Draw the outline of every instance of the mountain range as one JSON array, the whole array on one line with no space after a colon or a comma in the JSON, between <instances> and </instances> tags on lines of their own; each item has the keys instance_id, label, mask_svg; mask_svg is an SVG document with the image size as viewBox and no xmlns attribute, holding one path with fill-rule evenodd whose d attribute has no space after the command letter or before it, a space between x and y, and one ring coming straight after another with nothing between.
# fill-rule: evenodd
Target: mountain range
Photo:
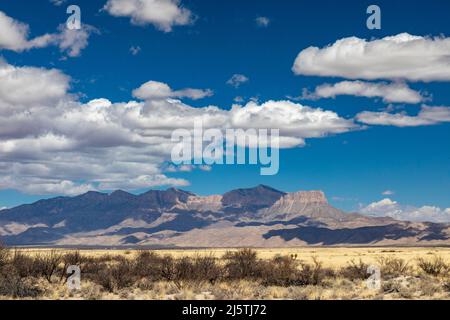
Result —
<instances>
[{"instance_id":1,"label":"mountain range","mask_svg":"<svg viewBox=\"0 0 450 320\"><path fill-rule=\"evenodd\" d=\"M172 188L164 191L154 190L138 195L119 190L111 193L90 192L74 197L57 197L0 211L0 241L9 245L22 246L36 245L41 246L95 246L100 247L135 246L158 247L278 247L316 245L338 246L387 245L450 245L450 225L427 222L420 223L395 220L387 217L371 217L356 213L347 213L331 206L322 191L303 191L287 193L263 185L252 188L232 190L222 195L199 196L190 192Z\"/></svg>"}]
</instances>

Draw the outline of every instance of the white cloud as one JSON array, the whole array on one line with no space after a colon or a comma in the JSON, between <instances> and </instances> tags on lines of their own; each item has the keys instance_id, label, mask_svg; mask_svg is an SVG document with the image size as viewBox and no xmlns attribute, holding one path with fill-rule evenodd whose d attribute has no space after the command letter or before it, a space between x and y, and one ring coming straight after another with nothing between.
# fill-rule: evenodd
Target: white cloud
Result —
<instances>
[{"instance_id":1,"label":"white cloud","mask_svg":"<svg viewBox=\"0 0 450 320\"><path fill-rule=\"evenodd\" d=\"M260 16L256 18L255 21L257 25L257 26L262 27L268 27L270 23L270 19L269 18L262 16Z\"/></svg>"},{"instance_id":2,"label":"white cloud","mask_svg":"<svg viewBox=\"0 0 450 320\"><path fill-rule=\"evenodd\" d=\"M89 25L83 24L81 29L77 30L70 30L63 24L59 25L57 33L46 34L32 39L28 39L29 31L29 26L26 24L13 19L1 11L0 12L0 50L4 49L19 52L36 48L41 48L53 45L59 47L60 51L65 53L70 57L76 57L80 55L82 50L88 45L88 39L92 33L98 33L97 29Z\"/></svg>"},{"instance_id":3,"label":"white cloud","mask_svg":"<svg viewBox=\"0 0 450 320\"><path fill-rule=\"evenodd\" d=\"M333 84L326 84L316 87L314 92L310 93L304 93L303 98L313 99L324 98L334 98L339 95L347 95L371 98L382 98L385 103L407 103L416 104L422 102L424 99L419 92L412 89L403 83L374 83L359 81L343 81Z\"/></svg>"},{"instance_id":4,"label":"white cloud","mask_svg":"<svg viewBox=\"0 0 450 320\"><path fill-rule=\"evenodd\" d=\"M202 121L205 127L222 129L229 128L279 128L281 147L294 147L303 145L305 139L322 137L348 131L357 127L351 120L343 119L334 112L305 106L287 101L269 101L261 104L250 102L243 106L235 105L229 111L215 106L192 107L173 97L199 98L199 92L191 89L173 91L168 85L152 82L157 87L140 87L135 94L145 100L115 103L105 98L92 100L87 103L82 103L68 93L70 78L60 71L40 68L13 66L3 62L0 66L0 155L0 189L15 189L30 193L43 194L75 194L91 189L101 190L118 188L125 189L145 188L162 185L184 186L188 181L166 176L166 165L170 160L171 151L174 144L171 140L172 131L179 128L192 130L195 122ZM210 167L200 167L202 171Z\"/></svg>"},{"instance_id":5,"label":"white cloud","mask_svg":"<svg viewBox=\"0 0 450 320\"><path fill-rule=\"evenodd\" d=\"M191 24L193 21L193 16L190 10L186 9L180 4L180 0L108 0L104 8L110 15L118 17L130 17L133 24L142 25L152 24L158 29L166 32L170 32L174 26Z\"/></svg>"},{"instance_id":6,"label":"white cloud","mask_svg":"<svg viewBox=\"0 0 450 320\"><path fill-rule=\"evenodd\" d=\"M183 179L169 178L162 174L156 174L154 175L143 175L124 182L120 181L101 183L99 188L104 190L125 189L132 190L148 188L159 186L177 186L179 187L184 186L188 186L189 182Z\"/></svg>"},{"instance_id":7,"label":"white cloud","mask_svg":"<svg viewBox=\"0 0 450 320\"><path fill-rule=\"evenodd\" d=\"M87 47L89 38L91 34L100 32L94 27L86 24L81 24L81 29L75 30L77 29L72 30L67 28L66 25L63 24L58 27L59 33L52 35L53 42L59 47L60 51L66 53L70 57L76 57L80 56L82 50Z\"/></svg>"},{"instance_id":8,"label":"white cloud","mask_svg":"<svg viewBox=\"0 0 450 320\"><path fill-rule=\"evenodd\" d=\"M56 6L60 6L68 1L66 0L50 0L50 2L54 4Z\"/></svg>"},{"instance_id":9,"label":"white cloud","mask_svg":"<svg viewBox=\"0 0 450 320\"><path fill-rule=\"evenodd\" d=\"M58 70L52 69L47 69L31 67L16 67L11 65L0 59L0 113L3 113L5 109L13 108L17 111L25 106L32 106L45 105L49 103L54 103L65 97L68 89L70 78Z\"/></svg>"},{"instance_id":10,"label":"white cloud","mask_svg":"<svg viewBox=\"0 0 450 320\"><path fill-rule=\"evenodd\" d=\"M39 48L48 46L51 41L51 35L48 34L28 40L29 32L29 26L6 15L4 12L0 11L0 50L5 49L14 51L19 52L30 49L35 48Z\"/></svg>"},{"instance_id":11,"label":"white cloud","mask_svg":"<svg viewBox=\"0 0 450 320\"><path fill-rule=\"evenodd\" d=\"M361 213L371 216L381 217L386 216L399 220L429 222L437 222L450 223L450 208L444 209L434 206L426 206L418 207L402 205L388 198L369 204L368 206L361 209Z\"/></svg>"},{"instance_id":12,"label":"white cloud","mask_svg":"<svg viewBox=\"0 0 450 320\"><path fill-rule=\"evenodd\" d=\"M450 81L450 65L449 61L450 43L450 38L440 37L433 38L427 37L415 36L405 33L394 36L368 41L355 37L341 39L330 45L323 48L310 47L300 52L295 61L292 70L299 75L307 75L341 77L351 79L364 79L368 80L381 79L403 79L411 81Z\"/></svg>"},{"instance_id":13,"label":"white cloud","mask_svg":"<svg viewBox=\"0 0 450 320\"><path fill-rule=\"evenodd\" d=\"M450 122L450 107L440 106L422 106L420 112L415 116L411 116L403 112L399 113L375 112L365 111L357 114L355 118L360 122L371 125L379 125L403 127L408 127L433 125L446 122Z\"/></svg>"},{"instance_id":14,"label":"white cloud","mask_svg":"<svg viewBox=\"0 0 450 320\"><path fill-rule=\"evenodd\" d=\"M241 85L249 81L249 78L244 75L240 74L234 74L227 82L227 84L237 88Z\"/></svg>"},{"instance_id":15,"label":"white cloud","mask_svg":"<svg viewBox=\"0 0 450 320\"><path fill-rule=\"evenodd\" d=\"M141 47L139 46L131 46L129 50L132 55L136 55L140 53L141 49Z\"/></svg>"},{"instance_id":16,"label":"white cloud","mask_svg":"<svg viewBox=\"0 0 450 320\"><path fill-rule=\"evenodd\" d=\"M157 100L171 98L188 98L196 100L211 96L214 93L210 90L194 89L190 88L179 90L174 91L165 83L154 81L148 81L133 91L133 96L139 99L146 100Z\"/></svg>"},{"instance_id":17,"label":"white cloud","mask_svg":"<svg viewBox=\"0 0 450 320\"><path fill-rule=\"evenodd\" d=\"M286 147L291 147L303 145L305 138L314 138L323 137L332 134L344 133L356 128L353 122L342 118L334 112L306 106L286 100L287 101L270 101L260 104L256 102L250 102L243 106L235 105L230 112L231 118L231 126L237 128L275 128L280 130L281 137L280 142L281 146ZM282 144L284 136L286 143Z\"/></svg>"},{"instance_id":18,"label":"white cloud","mask_svg":"<svg viewBox=\"0 0 450 320\"><path fill-rule=\"evenodd\" d=\"M396 194L394 193L396 192L389 190L385 190L387 191L382 192L382 195L386 195L387 196Z\"/></svg>"}]
</instances>

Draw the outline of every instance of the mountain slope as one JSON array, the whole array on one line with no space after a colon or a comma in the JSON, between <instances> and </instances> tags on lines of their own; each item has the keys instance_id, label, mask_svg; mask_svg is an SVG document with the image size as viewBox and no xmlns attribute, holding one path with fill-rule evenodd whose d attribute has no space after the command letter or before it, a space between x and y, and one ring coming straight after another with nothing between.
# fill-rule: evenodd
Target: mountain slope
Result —
<instances>
[{"instance_id":1,"label":"mountain slope","mask_svg":"<svg viewBox=\"0 0 450 320\"><path fill-rule=\"evenodd\" d=\"M185 191L172 188L164 191L152 190L140 195L135 195L119 190L110 194L93 192L74 197L59 197L0 211L0 240L11 245L54 245L77 246L83 245L104 246L131 245L162 246L195 246L206 247L249 246L268 247L302 245L396 245L433 244L450 245L450 226L445 224L400 222L389 218L375 218L353 213L346 213L331 206L322 191L312 191L285 193L264 185L253 188L233 190L224 194L204 197Z\"/></svg>"}]
</instances>

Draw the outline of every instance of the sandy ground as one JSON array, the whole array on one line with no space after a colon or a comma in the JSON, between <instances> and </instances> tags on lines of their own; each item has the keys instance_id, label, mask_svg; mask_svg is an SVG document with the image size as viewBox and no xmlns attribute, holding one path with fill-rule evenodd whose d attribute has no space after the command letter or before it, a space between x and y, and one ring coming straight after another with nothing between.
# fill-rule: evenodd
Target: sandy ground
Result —
<instances>
[{"instance_id":1,"label":"sandy ground","mask_svg":"<svg viewBox=\"0 0 450 320\"><path fill-rule=\"evenodd\" d=\"M392 256L403 259L412 263L421 257L426 258L434 255L438 255L444 259L447 263L450 263L450 247L365 247L355 248L335 247L306 247L302 248L272 248L256 249L259 258L265 259L269 259L277 255L297 255L297 259L303 260L309 262L315 257L319 259L326 267L340 267L346 265L349 261L353 260L357 261L361 260L367 263L375 263L377 258L384 256ZM152 250L161 255L171 255L175 257L203 255L211 255L220 258L228 251L237 249L230 248L226 249L184 249L162 250ZM83 255L94 256L99 256L107 254L117 254L132 257L140 250L108 250L79 250ZM66 252L71 250L65 249L19 249L31 254L36 254L51 250Z\"/></svg>"}]
</instances>

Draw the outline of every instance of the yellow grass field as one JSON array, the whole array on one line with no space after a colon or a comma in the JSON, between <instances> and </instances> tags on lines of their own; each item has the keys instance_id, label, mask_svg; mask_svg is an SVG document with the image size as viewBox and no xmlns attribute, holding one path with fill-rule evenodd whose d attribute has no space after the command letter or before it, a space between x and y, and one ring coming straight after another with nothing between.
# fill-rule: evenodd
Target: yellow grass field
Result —
<instances>
[{"instance_id":1,"label":"yellow grass field","mask_svg":"<svg viewBox=\"0 0 450 320\"><path fill-rule=\"evenodd\" d=\"M165 300L180 299L223 299L227 300L244 299L425 299L450 300L450 247L303 247L299 248L265 248L246 250L233 248L213 249L134 250L130 249L115 250L31 248L3 249L3 268L0 262L0 299L18 299L22 298L45 299L161 299ZM81 266L81 288L74 290L69 289L64 279L66 267L71 263ZM380 273L378 287L370 287L367 282L369 267L377 266ZM235 252L221 259L230 251ZM148 251L156 253L152 256ZM278 256L285 257L273 259Z\"/></svg>"},{"instance_id":2,"label":"yellow grass field","mask_svg":"<svg viewBox=\"0 0 450 320\"><path fill-rule=\"evenodd\" d=\"M437 255L443 258L445 262L450 263L450 247L305 247L301 248L266 248L256 249L259 258L264 259L270 259L278 255L297 255L297 259L307 262L311 262L314 257L322 262L325 267L338 268L344 266L349 262L353 260L357 261L361 260L366 263L371 264L375 263L379 257L393 257L403 259L413 264L419 258L427 258L434 255ZM170 255L176 258L188 256L191 257L198 255L211 255L218 258L222 257L227 251L235 251L239 249L231 248L224 248L222 249L181 249L159 250L149 250L162 255ZM79 250L81 254L94 257L98 257L106 254L119 255L134 257L140 250L109 250L111 249L93 250L85 249ZM65 249L20 249L22 251L32 255L52 250L60 251L64 253L71 250Z\"/></svg>"}]
</instances>

